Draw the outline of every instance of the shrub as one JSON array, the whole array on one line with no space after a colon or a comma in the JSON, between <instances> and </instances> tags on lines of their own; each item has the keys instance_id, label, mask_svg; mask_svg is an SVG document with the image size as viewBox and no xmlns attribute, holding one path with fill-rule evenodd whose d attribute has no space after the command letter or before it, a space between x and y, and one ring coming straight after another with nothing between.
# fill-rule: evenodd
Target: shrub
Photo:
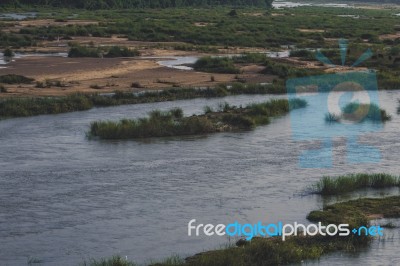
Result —
<instances>
[{"instance_id":1,"label":"shrub","mask_svg":"<svg viewBox=\"0 0 400 266\"><path fill-rule=\"evenodd\" d=\"M68 54L68 57L92 57L97 58L101 56L101 52L96 48L92 48L81 46L73 46L70 50Z\"/></svg>"},{"instance_id":2,"label":"shrub","mask_svg":"<svg viewBox=\"0 0 400 266\"><path fill-rule=\"evenodd\" d=\"M4 86L0 85L0 93L7 93L8 92L6 88Z\"/></svg>"},{"instance_id":3,"label":"shrub","mask_svg":"<svg viewBox=\"0 0 400 266\"><path fill-rule=\"evenodd\" d=\"M386 174L351 174L343 176L335 177L331 177L327 176L322 178L319 182L314 185L312 189L314 193L324 195L336 195L354 191L358 189L369 188L375 188L396 187L400 186L400 179L399 177Z\"/></svg>"},{"instance_id":4,"label":"shrub","mask_svg":"<svg viewBox=\"0 0 400 266\"><path fill-rule=\"evenodd\" d=\"M240 73L240 70L234 66L234 62L231 58L223 57L203 57L196 61L196 62L193 66L194 69L198 71L208 72L213 73L221 73L236 74Z\"/></svg>"},{"instance_id":5,"label":"shrub","mask_svg":"<svg viewBox=\"0 0 400 266\"><path fill-rule=\"evenodd\" d=\"M32 83L33 80L34 82L34 79L26 77L21 75L11 74L6 74L8 75L4 75L0 76L0 83L15 84L28 84Z\"/></svg>"},{"instance_id":6,"label":"shrub","mask_svg":"<svg viewBox=\"0 0 400 266\"><path fill-rule=\"evenodd\" d=\"M8 48L6 48L3 53L4 56L7 57L12 57L14 54L12 50Z\"/></svg>"},{"instance_id":7,"label":"shrub","mask_svg":"<svg viewBox=\"0 0 400 266\"><path fill-rule=\"evenodd\" d=\"M136 50L132 50L127 47L111 46L113 47L108 48L108 52L105 55L105 57L111 58L116 57L133 57L138 56L141 54Z\"/></svg>"}]
</instances>

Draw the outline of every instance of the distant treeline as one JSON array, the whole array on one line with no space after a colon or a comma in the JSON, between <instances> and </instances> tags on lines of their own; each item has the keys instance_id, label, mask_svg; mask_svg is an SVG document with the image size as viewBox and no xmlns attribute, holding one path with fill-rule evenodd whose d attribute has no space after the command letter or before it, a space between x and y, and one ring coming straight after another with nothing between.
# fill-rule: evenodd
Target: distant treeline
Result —
<instances>
[{"instance_id":1,"label":"distant treeline","mask_svg":"<svg viewBox=\"0 0 400 266\"><path fill-rule=\"evenodd\" d=\"M63 7L72 8L95 9L118 8L163 8L176 7L199 6L216 6L220 5L239 6L271 7L273 0L2 0L1 2L7 5L14 6L21 6L25 5L34 6L32 5L39 6Z\"/></svg>"}]
</instances>

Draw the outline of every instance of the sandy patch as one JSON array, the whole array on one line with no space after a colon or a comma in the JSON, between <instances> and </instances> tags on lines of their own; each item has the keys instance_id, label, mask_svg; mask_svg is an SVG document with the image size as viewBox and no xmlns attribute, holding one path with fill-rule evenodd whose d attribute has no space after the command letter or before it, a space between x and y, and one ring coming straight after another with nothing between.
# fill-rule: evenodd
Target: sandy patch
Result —
<instances>
[{"instance_id":1,"label":"sandy patch","mask_svg":"<svg viewBox=\"0 0 400 266\"><path fill-rule=\"evenodd\" d=\"M297 30L301 32L310 33L323 33L326 31L322 29L306 29L298 28Z\"/></svg>"}]
</instances>

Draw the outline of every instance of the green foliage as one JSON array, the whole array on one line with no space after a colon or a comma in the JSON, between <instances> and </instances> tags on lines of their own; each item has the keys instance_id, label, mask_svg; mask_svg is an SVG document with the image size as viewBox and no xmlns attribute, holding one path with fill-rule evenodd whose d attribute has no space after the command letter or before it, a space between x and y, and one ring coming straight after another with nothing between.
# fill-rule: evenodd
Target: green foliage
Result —
<instances>
[{"instance_id":1,"label":"green foliage","mask_svg":"<svg viewBox=\"0 0 400 266\"><path fill-rule=\"evenodd\" d=\"M4 56L7 57L11 57L15 54L13 52L10 48L6 48L3 53Z\"/></svg>"},{"instance_id":2,"label":"green foliage","mask_svg":"<svg viewBox=\"0 0 400 266\"><path fill-rule=\"evenodd\" d=\"M391 119L391 116L387 114L386 110L381 109L375 104L370 104L354 103L352 102L343 107L342 111L342 115L344 119L354 121L370 121L383 122L387 121Z\"/></svg>"},{"instance_id":3,"label":"green foliage","mask_svg":"<svg viewBox=\"0 0 400 266\"><path fill-rule=\"evenodd\" d=\"M268 102L250 105L245 108L238 108L225 103L220 105L219 111L213 112L211 108L205 106L205 114L199 116L183 117L183 111L177 107L166 112L156 110L150 113L148 118L142 118L134 120L123 119L117 122L109 121L96 121L91 123L89 137L98 137L102 139L128 139L175 136L195 135L227 131L248 130L254 128L255 126L269 123L270 118L285 114L289 111L289 101L284 99L272 100ZM306 106L303 104L293 104L297 109Z\"/></svg>"},{"instance_id":4,"label":"green foliage","mask_svg":"<svg viewBox=\"0 0 400 266\"><path fill-rule=\"evenodd\" d=\"M0 93L6 93L9 91L2 85L0 85Z\"/></svg>"},{"instance_id":5,"label":"green foliage","mask_svg":"<svg viewBox=\"0 0 400 266\"><path fill-rule=\"evenodd\" d=\"M110 58L119 57L133 57L138 56L141 54L136 50L132 50L127 47L114 46L108 47L103 47L99 48L93 47L89 47L78 45L73 45L70 50L68 54L68 57L92 57L97 58L102 56Z\"/></svg>"},{"instance_id":6,"label":"green foliage","mask_svg":"<svg viewBox=\"0 0 400 266\"><path fill-rule=\"evenodd\" d=\"M169 8L174 7L197 6L214 6L221 5L244 6L272 7L272 0L244 0L246 1L232 0L221 1L213 0L204 1L196 0L183 1L167 0L127 0L123 1L113 0L65 0L61 1L55 0L49 0L45 1L41 0L3 0L3 4L12 6L25 5L33 6L33 5L57 7L72 8L80 8L92 10L99 9L103 9L116 8L121 9L128 8Z\"/></svg>"},{"instance_id":7,"label":"green foliage","mask_svg":"<svg viewBox=\"0 0 400 266\"><path fill-rule=\"evenodd\" d=\"M314 185L313 190L315 193L323 195L336 195L351 192L360 189L371 188L375 188L396 187L400 186L400 179L398 176L394 176L386 174L352 174L336 177L331 177L327 176L322 178L319 182Z\"/></svg>"},{"instance_id":8,"label":"green foliage","mask_svg":"<svg viewBox=\"0 0 400 266\"><path fill-rule=\"evenodd\" d=\"M133 57L138 56L141 54L136 50L132 50L127 47L125 47L113 46L109 48L107 54L106 52L105 57L111 57L109 58L116 57Z\"/></svg>"},{"instance_id":9,"label":"green foliage","mask_svg":"<svg viewBox=\"0 0 400 266\"><path fill-rule=\"evenodd\" d=\"M68 57L92 57L97 58L101 56L99 49L95 48L80 46L74 46L73 48L72 46L68 54Z\"/></svg>"},{"instance_id":10,"label":"green foliage","mask_svg":"<svg viewBox=\"0 0 400 266\"><path fill-rule=\"evenodd\" d=\"M174 88L157 91L148 91L136 94L130 92L126 93L117 90L113 96L104 96L97 94L92 94L78 95L83 99L81 108L69 108L55 108L54 105L62 105L69 106L72 97L46 98L28 98L18 99L19 102L26 106L27 111L22 111L17 108L10 108L16 104L15 99L4 99L0 105L0 117L10 117L27 116L45 114L52 114L56 113L90 109L92 107L102 107L120 105L158 102L180 100L184 99L224 97L229 95L250 94L283 93L284 89L278 88L273 85L246 85L240 84L239 86L235 85L232 89L228 89L224 86L219 86L215 88L198 89L192 88ZM55 86L62 87L66 85L58 81L53 81L47 80L44 82L36 82L36 88L45 88ZM29 111L29 105L35 106L40 102L40 108L36 108L34 112ZM101 86L95 84L90 87L101 90Z\"/></svg>"},{"instance_id":11,"label":"green foliage","mask_svg":"<svg viewBox=\"0 0 400 266\"><path fill-rule=\"evenodd\" d=\"M296 77L303 77L313 75L317 75L323 73L322 71L318 70L299 68L293 66L286 63L281 63L281 62L270 59L265 62L265 68L262 72L262 73L276 75L284 79Z\"/></svg>"},{"instance_id":12,"label":"green foliage","mask_svg":"<svg viewBox=\"0 0 400 266\"><path fill-rule=\"evenodd\" d=\"M95 259L88 261L90 262L85 262L81 265L84 266L136 266L137 264L128 261L119 256L114 256L112 257L107 259L93 260Z\"/></svg>"},{"instance_id":13,"label":"green foliage","mask_svg":"<svg viewBox=\"0 0 400 266\"><path fill-rule=\"evenodd\" d=\"M198 59L195 64L194 63L193 67L196 71L200 71L214 73L224 73L235 74L240 73L240 69L236 68L232 59L227 57L203 57L199 59Z\"/></svg>"},{"instance_id":14,"label":"green foliage","mask_svg":"<svg viewBox=\"0 0 400 266\"><path fill-rule=\"evenodd\" d=\"M13 84L30 84L35 80L21 75L11 74L8 74L0 76L0 83Z\"/></svg>"},{"instance_id":15,"label":"green foliage","mask_svg":"<svg viewBox=\"0 0 400 266\"><path fill-rule=\"evenodd\" d=\"M18 117L31 116L43 114L53 114L76 111L87 110L93 107L93 103L89 101L89 100L85 95L73 95L62 98L17 98L5 99L0 101L0 117L4 118L11 117Z\"/></svg>"}]
</instances>

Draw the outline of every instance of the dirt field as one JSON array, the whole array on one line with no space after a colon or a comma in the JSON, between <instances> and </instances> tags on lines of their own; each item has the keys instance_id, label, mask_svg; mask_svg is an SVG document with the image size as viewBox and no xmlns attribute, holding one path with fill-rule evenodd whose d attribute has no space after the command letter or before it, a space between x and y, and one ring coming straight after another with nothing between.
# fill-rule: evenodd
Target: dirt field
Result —
<instances>
[{"instance_id":1,"label":"dirt field","mask_svg":"<svg viewBox=\"0 0 400 266\"><path fill-rule=\"evenodd\" d=\"M4 94L0 94L1 97L14 96L57 96L64 95L75 92L111 92L117 90L127 91L132 90L157 89L173 87L214 86L219 83L232 82L238 77L252 83L259 82L271 82L274 77L258 74L262 67L254 66L247 66L243 67L241 75L226 74L217 74L205 73L187 70L179 70L161 66L157 63L157 59L105 58L73 58L51 57L29 57L14 60L4 69L0 69L0 75L9 74L18 74L33 78L37 81L45 82L47 80L60 81L64 87L36 88L35 84L29 85L5 85L10 93ZM159 51L153 50L147 54L162 56L182 55L182 53L172 53L172 51ZM134 82L139 84L144 88L131 88ZM211 82L211 76L215 78Z\"/></svg>"}]
</instances>

